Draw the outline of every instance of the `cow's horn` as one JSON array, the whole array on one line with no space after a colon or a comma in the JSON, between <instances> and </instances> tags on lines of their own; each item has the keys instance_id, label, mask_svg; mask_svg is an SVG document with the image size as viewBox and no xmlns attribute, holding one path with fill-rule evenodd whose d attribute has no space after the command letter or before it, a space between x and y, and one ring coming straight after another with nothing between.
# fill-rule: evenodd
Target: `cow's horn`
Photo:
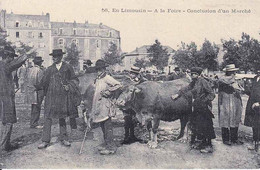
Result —
<instances>
[{"instance_id":1,"label":"cow's horn","mask_svg":"<svg viewBox=\"0 0 260 170\"><path fill-rule=\"evenodd\" d=\"M135 88L135 93L140 93L141 91L142 90L136 87Z\"/></svg>"}]
</instances>

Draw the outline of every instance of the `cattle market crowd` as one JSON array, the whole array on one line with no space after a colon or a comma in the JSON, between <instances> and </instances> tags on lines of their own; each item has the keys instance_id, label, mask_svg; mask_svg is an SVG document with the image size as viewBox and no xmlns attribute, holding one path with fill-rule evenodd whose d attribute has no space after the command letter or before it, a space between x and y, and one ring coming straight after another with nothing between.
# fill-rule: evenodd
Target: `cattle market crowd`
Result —
<instances>
[{"instance_id":1,"label":"cattle market crowd","mask_svg":"<svg viewBox=\"0 0 260 170\"><path fill-rule=\"evenodd\" d=\"M233 64L227 64L223 71L224 75L205 75L201 67L194 67L184 71L176 66L174 72L168 75L153 75L148 72L142 72L140 68L134 66L129 70L119 73L108 71L109 65L102 59L97 60L94 67L91 67L92 62L88 61L84 67L85 72L83 76L88 76L88 71L97 73L93 81L86 83L81 81L82 74L76 73L71 65L62 60L65 53L60 49L54 49L50 55L53 60L53 64L47 68L42 67L44 60L38 55L33 60L33 64L25 64L28 59L28 55L17 56L14 49L10 46L5 46L1 53L0 70L0 151L9 151L17 149L17 145L12 145L10 140L12 132L13 124L17 122L15 103L15 93L19 91L27 96L26 100L31 106L30 128L42 129L42 137L37 149L44 149L50 145L53 120L58 119L60 131L60 144L70 148L71 144L67 133L66 118L69 122L71 130L78 129L79 106L81 106L83 115L83 130L89 130L94 123L101 127L104 139L104 143L97 148L100 154L105 155L115 154L117 149L114 139L112 118L116 116L118 109L122 111L124 116L124 138L121 144L130 144L136 142L147 143L152 148L157 146L157 134L160 120L167 121L181 120L181 129L178 138L183 137L186 125L191 131L190 148L198 150L202 153L212 153L214 149L211 141L216 138L213 122L212 102L218 94L218 113L219 127L221 127L223 145L243 145L243 141L238 138L238 130L242 112L242 103L241 94L247 94L249 98L247 104L244 125L252 127L253 137L252 145L248 149L257 151L260 134L260 66L256 73L255 77L248 83L237 78L236 73L240 70ZM150 131L150 140L146 141L135 136L136 120ZM39 122L42 105L44 105L44 123L42 127ZM80 90L80 86L87 86L83 95Z\"/></svg>"}]
</instances>

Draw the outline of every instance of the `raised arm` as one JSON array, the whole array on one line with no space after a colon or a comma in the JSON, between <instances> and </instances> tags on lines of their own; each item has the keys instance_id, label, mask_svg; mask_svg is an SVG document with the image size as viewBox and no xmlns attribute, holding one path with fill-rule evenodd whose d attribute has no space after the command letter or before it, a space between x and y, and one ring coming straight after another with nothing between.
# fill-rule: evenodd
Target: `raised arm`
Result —
<instances>
[{"instance_id":1,"label":"raised arm","mask_svg":"<svg viewBox=\"0 0 260 170\"><path fill-rule=\"evenodd\" d=\"M6 64L7 68L9 72L12 72L18 68L22 66L22 65L28 58L28 56L26 55L22 55L24 56L19 56L19 57L14 59L14 60L9 63Z\"/></svg>"}]
</instances>

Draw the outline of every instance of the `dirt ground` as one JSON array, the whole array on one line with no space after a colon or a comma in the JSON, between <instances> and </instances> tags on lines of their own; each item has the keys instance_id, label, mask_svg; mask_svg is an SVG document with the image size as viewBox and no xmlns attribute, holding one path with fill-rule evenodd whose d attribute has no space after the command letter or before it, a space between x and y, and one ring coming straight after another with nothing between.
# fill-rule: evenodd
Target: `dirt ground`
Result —
<instances>
[{"instance_id":1,"label":"dirt ground","mask_svg":"<svg viewBox=\"0 0 260 170\"><path fill-rule=\"evenodd\" d=\"M59 128L56 121L52 128L52 144L46 149L41 150L37 149L41 136L41 130L33 129L29 129L29 121L30 115L28 110L22 102L24 96L18 93L17 98L17 112L18 122L14 126L12 137L12 143L19 143L19 149L3 154L0 163L1 168L251 168L260 168L260 158L259 153L246 149L252 139L252 133L250 128L246 127L241 124L239 131L240 138L245 142L242 146L227 146L222 144L220 133L220 128L218 127L217 104L217 97L213 103L213 109L215 116L214 125L217 137L213 142L214 148L214 152L210 154L203 154L196 150L190 150L186 137L179 141L173 140L178 134L180 125L179 121L173 122L161 122L159 132L159 141L158 148L154 149L150 149L146 144L135 143L130 145L120 145L120 142L123 138L123 117L120 113L113 121L115 126L114 127L115 140L119 146L115 155L104 156L99 154L97 150L97 146L102 143L102 133L100 128L95 128L88 136L83 149L83 153L79 156L79 152L84 134L79 129L73 137L73 142L71 147L67 148L61 145L58 141ZM243 96L244 107L246 106L247 96ZM41 117L40 123L43 123L43 118ZM68 125L68 133L70 129Z\"/></svg>"}]
</instances>

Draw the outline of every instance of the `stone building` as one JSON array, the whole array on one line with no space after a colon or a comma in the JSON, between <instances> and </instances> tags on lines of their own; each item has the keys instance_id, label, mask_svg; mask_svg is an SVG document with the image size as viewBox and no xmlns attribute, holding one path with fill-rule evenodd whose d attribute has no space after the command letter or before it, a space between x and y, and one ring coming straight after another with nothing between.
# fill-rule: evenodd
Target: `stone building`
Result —
<instances>
[{"instance_id":1,"label":"stone building","mask_svg":"<svg viewBox=\"0 0 260 170\"><path fill-rule=\"evenodd\" d=\"M142 46L138 48L138 47L134 50L133 51L126 54L125 55L123 62L123 67L122 69L128 70L136 63L136 59L143 59L149 61L148 55L150 54L146 51L152 46L150 45L144 45ZM164 68L164 71L167 73L172 72L173 70L176 66L173 64L172 57L174 53L174 49L168 46L163 46L164 49L168 49L167 50L170 55L169 57L168 66ZM150 66L152 67L148 67L145 69L150 71L153 70L157 70L155 66Z\"/></svg>"},{"instance_id":2,"label":"stone building","mask_svg":"<svg viewBox=\"0 0 260 170\"><path fill-rule=\"evenodd\" d=\"M120 32L101 23L99 24L92 24L87 22L83 23L69 22L50 22L50 13L39 15L27 15L21 14L7 13L6 10L1 10L0 15L0 27L4 29L8 36L8 40L15 44L13 45L19 46L20 42L24 43L35 48L39 56L43 56L44 61L43 65L48 66L52 64L52 58L48 55L53 49L58 48L62 48L63 50L72 43L76 44L81 52L80 65L81 70L83 66L83 61L88 59L95 63L95 61L101 58L108 49L111 42L115 43L120 51L121 49Z\"/></svg>"},{"instance_id":3,"label":"stone building","mask_svg":"<svg viewBox=\"0 0 260 170\"><path fill-rule=\"evenodd\" d=\"M79 23L73 22L51 22L52 34L51 32L52 42L52 48L61 48L65 50L65 47L70 45L71 43L75 43L78 47L81 52L80 64L80 68L82 69L83 61L88 59L95 63L95 61L101 58L108 49L111 42L115 43L120 51L120 32L107 26L102 24L103 23L97 24L91 24L86 21L85 23Z\"/></svg>"},{"instance_id":4,"label":"stone building","mask_svg":"<svg viewBox=\"0 0 260 170\"><path fill-rule=\"evenodd\" d=\"M30 46L35 48L38 55L42 57L46 61L43 63L46 67L47 66L51 64L51 60L49 56L49 54L51 47L50 41L51 37L51 31L50 16L48 12L46 15L25 15L10 13L6 13L6 10L1 10L0 15L0 25L6 32L8 40L12 42L14 45L19 47L20 43L21 42L22 42Z\"/></svg>"}]
</instances>

